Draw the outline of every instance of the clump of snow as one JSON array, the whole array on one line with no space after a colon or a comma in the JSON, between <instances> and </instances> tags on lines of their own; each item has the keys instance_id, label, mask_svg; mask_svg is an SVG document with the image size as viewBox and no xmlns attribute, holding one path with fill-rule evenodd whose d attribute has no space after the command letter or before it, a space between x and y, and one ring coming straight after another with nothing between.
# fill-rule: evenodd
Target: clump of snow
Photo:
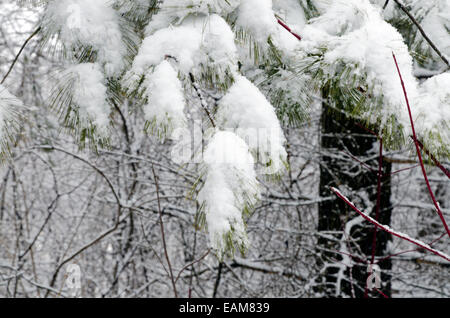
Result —
<instances>
[{"instance_id":1,"label":"clump of snow","mask_svg":"<svg viewBox=\"0 0 450 318\"><path fill-rule=\"evenodd\" d=\"M236 21L236 27L249 31L256 41L264 43L270 35L276 34L277 30L277 22L272 7L272 0L242 0L238 10L238 17Z\"/></svg>"},{"instance_id":2,"label":"clump of snow","mask_svg":"<svg viewBox=\"0 0 450 318\"><path fill-rule=\"evenodd\" d=\"M210 141L204 153L205 177L205 182L198 195L198 201L204 209L211 245L218 255L222 256L227 252L230 242L235 247L242 249L248 248L248 241L242 214L244 210L256 204L260 196L254 168L254 161L245 142L234 133L225 131L217 131Z\"/></svg>"},{"instance_id":3,"label":"clump of snow","mask_svg":"<svg viewBox=\"0 0 450 318\"><path fill-rule=\"evenodd\" d=\"M237 49L235 43L235 38L234 33L226 21L218 15L214 14L207 19L203 30L203 40L201 44L201 51L197 59L199 64L210 65L212 68L219 69L219 74L223 74L227 70L233 72L237 71Z\"/></svg>"},{"instance_id":4,"label":"clump of snow","mask_svg":"<svg viewBox=\"0 0 450 318\"><path fill-rule=\"evenodd\" d=\"M202 40L202 35L200 31L200 24L193 21L189 21L192 23L186 23L177 27L170 27L159 30L150 36L145 38L136 57L133 62L132 71L136 74L144 74L148 67L159 64L163 60L168 57L174 57L176 60L181 71L187 72L194 67L194 59Z\"/></svg>"},{"instance_id":5,"label":"clump of snow","mask_svg":"<svg viewBox=\"0 0 450 318\"><path fill-rule=\"evenodd\" d=\"M175 61L179 70L186 74L191 72L195 74L202 72L204 67L208 66L218 71L219 76L223 77L223 73L228 70L232 72L237 70L237 51L234 41L234 34L224 19L214 14L208 17L188 18L180 26L163 28L145 38L129 72L126 77L125 86L131 87L146 71L151 66L157 65L163 60L169 58Z\"/></svg>"},{"instance_id":6,"label":"clump of snow","mask_svg":"<svg viewBox=\"0 0 450 318\"><path fill-rule=\"evenodd\" d=\"M49 34L58 33L60 39L69 52L76 49L81 46L91 46L97 53L97 60L104 68L107 75L112 76L116 75L124 68L124 57L127 52L122 40L122 35L119 22L119 18L115 10L110 6L111 2L108 0L54 0L49 2L43 21L44 30Z\"/></svg>"},{"instance_id":7,"label":"clump of snow","mask_svg":"<svg viewBox=\"0 0 450 318\"><path fill-rule=\"evenodd\" d=\"M156 129L161 129L165 136L172 134L173 130L179 128L183 128L186 120L184 112L185 102L182 84L178 78L177 73L173 68L168 61L162 61L154 70L152 74L146 78L143 84L146 90L144 95L147 99L147 103L144 107L145 119L149 122L154 124Z\"/></svg>"},{"instance_id":8,"label":"clump of snow","mask_svg":"<svg viewBox=\"0 0 450 318\"><path fill-rule=\"evenodd\" d=\"M109 118L111 111L109 104L107 102L107 90L104 76L99 65L95 63L82 63L71 67L66 71L73 79L73 83L72 92L73 96L72 101L78 113L80 124L82 128L87 128L91 127L91 123L95 125L97 134L103 137L107 137L110 122Z\"/></svg>"},{"instance_id":9,"label":"clump of snow","mask_svg":"<svg viewBox=\"0 0 450 318\"><path fill-rule=\"evenodd\" d=\"M258 159L259 162L267 166L266 173L270 174L279 173L282 169L287 156L284 146L285 138L274 109L257 87L244 77L237 75L235 79L235 83L231 86L226 95L221 99L216 117L217 124L226 129L233 129L242 138L248 142L250 149Z\"/></svg>"}]
</instances>

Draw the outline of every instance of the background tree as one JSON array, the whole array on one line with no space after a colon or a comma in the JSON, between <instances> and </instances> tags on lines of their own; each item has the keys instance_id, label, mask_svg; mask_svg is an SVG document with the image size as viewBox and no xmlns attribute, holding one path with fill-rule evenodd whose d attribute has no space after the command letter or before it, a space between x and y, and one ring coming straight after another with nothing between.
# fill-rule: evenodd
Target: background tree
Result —
<instances>
[{"instance_id":1,"label":"background tree","mask_svg":"<svg viewBox=\"0 0 450 318\"><path fill-rule=\"evenodd\" d=\"M1 65L5 79L0 105L5 109L20 109L20 135L10 134L10 160L2 167L0 195L0 293L5 296L73 296L66 282L68 265L78 264L82 270L82 288L75 295L103 297L206 296L343 296L362 296L365 288L366 267L360 264L372 262L373 226L367 221L347 232L352 220L361 220L325 186L334 185L363 209L376 212L376 196L380 194L380 221L387 224L391 213L392 227L422 240L445 252L448 248L442 224L429 199L410 142L410 121L391 51L396 54L411 100L418 137L443 166L448 158L448 73L436 74L442 59L429 50L433 67L422 60L412 68L411 43L404 44L403 36L415 28L408 23L403 31L394 21L403 11L366 1L201 1L62 1L21 2L22 7L3 3L12 14L1 15L15 27L22 16L32 23L6 30L2 46L9 47ZM383 293L394 296L417 295L448 296L446 261L397 238L388 243L389 236L378 230L375 259L383 269ZM445 217L448 179L429 165L430 179ZM379 145L367 129L383 138L385 179L377 192ZM251 143L254 132L263 129L276 133L259 136L260 144ZM330 267L339 268L338 284L330 285ZM419 74L435 75L421 85L412 74ZM332 118L322 111L323 104L342 115ZM347 147L351 155L336 151L337 146ZM13 132L10 118L1 124ZM382 20L382 12L395 28ZM393 164L389 187L389 163ZM340 138L343 130L350 138Z\"/></svg>"}]
</instances>

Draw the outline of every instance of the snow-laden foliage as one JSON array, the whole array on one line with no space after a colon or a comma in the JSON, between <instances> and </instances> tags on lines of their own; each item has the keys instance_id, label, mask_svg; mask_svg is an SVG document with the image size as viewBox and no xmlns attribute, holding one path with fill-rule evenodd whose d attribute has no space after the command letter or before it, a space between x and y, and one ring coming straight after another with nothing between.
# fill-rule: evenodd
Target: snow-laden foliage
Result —
<instances>
[{"instance_id":1,"label":"snow-laden foliage","mask_svg":"<svg viewBox=\"0 0 450 318\"><path fill-rule=\"evenodd\" d=\"M133 87L149 67L159 64L163 60L169 58L175 60L180 71L186 74L192 73L202 78L210 76L209 81L221 82L233 72L237 70L237 56L233 32L224 19L214 14L207 17L199 17L186 19L180 26L163 28L148 36L144 40L129 72L126 78L125 86L129 87Z\"/></svg>"},{"instance_id":2,"label":"snow-laden foliage","mask_svg":"<svg viewBox=\"0 0 450 318\"><path fill-rule=\"evenodd\" d=\"M266 166L267 171L271 174L280 173L283 169L283 165L286 161L287 154L284 148L285 139L274 109L257 87L244 77L240 76L235 79L235 82L219 103L219 107L217 115L217 121L221 127L236 129L237 134L242 138L250 141L250 148L259 162Z\"/></svg>"},{"instance_id":3,"label":"snow-laden foliage","mask_svg":"<svg viewBox=\"0 0 450 318\"><path fill-rule=\"evenodd\" d=\"M162 61L154 70L152 74L147 76L143 84L145 88L145 94L147 101L144 107L145 118L147 122L148 127L153 133L162 136L170 136L175 129L184 127L186 119L184 114L185 100L182 85L177 76L177 72L173 68L168 61Z\"/></svg>"},{"instance_id":4,"label":"snow-laden foliage","mask_svg":"<svg viewBox=\"0 0 450 318\"><path fill-rule=\"evenodd\" d=\"M449 72L434 76L426 80L419 88L419 95L412 106L415 119L415 126L421 135L423 144L427 145L429 151L433 153L444 154L449 152L450 139L450 73Z\"/></svg>"},{"instance_id":5,"label":"snow-laden foliage","mask_svg":"<svg viewBox=\"0 0 450 318\"><path fill-rule=\"evenodd\" d=\"M158 12L149 23L146 29L146 33L150 34L159 29L167 27L170 25L176 25L182 22L187 16L207 16L211 14L217 14L224 17L236 9L239 4L240 0L225 0L227 1L219 0L167 0L161 2L158 8Z\"/></svg>"},{"instance_id":6,"label":"snow-laden foliage","mask_svg":"<svg viewBox=\"0 0 450 318\"><path fill-rule=\"evenodd\" d=\"M86 0L55 0L49 2L43 20L42 26L47 37L57 34L59 39L64 47L66 52L69 56L74 52L75 58L85 61L91 61L94 55L97 61L104 67L105 71L108 76L115 76L122 70L125 64L125 57L127 50L123 41L123 37L120 26L120 22L118 14L111 6L111 1L107 0L98 0L94 1Z\"/></svg>"},{"instance_id":7,"label":"snow-laden foliage","mask_svg":"<svg viewBox=\"0 0 450 318\"><path fill-rule=\"evenodd\" d=\"M417 83L412 74L412 60L401 36L396 29L383 20L378 11L367 0L357 1L336 1L323 7L324 13L311 21L304 31L305 36L302 45L304 57L300 63L302 71L306 71L312 75L320 88L326 88L336 102L340 102L350 113L377 126L384 136L387 144L396 145L404 143L409 133L406 129L410 126L403 93L392 55L394 51L404 76L404 80L411 98L417 95Z\"/></svg>"},{"instance_id":8,"label":"snow-laden foliage","mask_svg":"<svg viewBox=\"0 0 450 318\"><path fill-rule=\"evenodd\" d=\"M75 130L80 137L80 142L84 143L87 136L101 143L105 143L109 137L110 131L110 120L111 108L108 101L106 81L99 65L95 63L82 63L70 67L63 73L60 79L60 84L55 90L53 94L54 98L53 102L56 108L69 102L69 107L59 109L59 111L70 128Z\"/></svg>"},{"instance_id":9,"label":"snow-laden foliage","mask_svg":"<svg viewBox=\"0 0 450 318\"><path fill-rule=\"evenodd\" d=\"M440 52L446 56L450 55L450 0L431 0L427 1L413 0L404 0L401 2L419 24L429 39L439 48ZM383 11L383 16L400 31L410 49L418 64L426 69L433 70L440 70L446 66L435 51L425 39L418 28L393 0L390 2ZM372 0L373 3L381 7L385 4L385 0Z\"/></svg>"},{"instance_id":10,"label":"snow-laden foliage","mask_svg":"<svg viewBox=\"0 0 450 318\"><path fill-rule=\"evenodd\" d=\"M448 132L440 129L448 123L444 109L448 104L445 74L420 85L413 75L413 60L401 34L381 16L381 7L374 5L368 0L226 0L98 1L78 0L47 1L42 24L44 41L56 45L61 42L69 62L77 64L65 72L53 100L69 127L75 130L82 144L87 138L104 146L111 132L110 123L117 111L124 126L128 124L124 116L124 110L143 113L147 126L142 129L165 140L178 128L188 128L198 117L220 131L231 130L230 134L218 133L211 139L209 135L203 136L210 149L216 149L215 145L235 141L240 145L245 144L254 160L244 169L220 169L213 164L214 157L209 150L203 162L207 168L205 184L200 193L199 202L205 202L209 229L221 234L210 240L221 255L235 245L216 241L231 229L214 230L212 211L227 212L216 183L223 186L227 171L233 171L233 178L246 178L258 168L265 174L281 174L288 161L285 145L286 141L279 120L296 126L306 118L313 99L322 94L331 105L364 121L381 133L387 146L401 146L409 139L410 123L403 92L392 56L395 53L410 99L419 137L434 154L448 154L449 144ZM448 8L443 4L437 8L427 4L417 11L418 1L410 0L406 3L430 32L435 32L433 39L445 42L446 15L438 12ZM254 205L235 196L232 215ZM237 239L230 240L244 247L244 224L234 221L239 229ZM228 198L236 195L242 185L228 180ZM133 126L127 136L136 131Z\"/></svg>"},{"instance_id":11,"label":"snow-laden foliage","mask_svg":"<svg viewBox=\"0 0 450 318\"><path fill-rule=\"evenodd\" d=\"M432 41L439 44L439 48L444 55L450 56L450 0L434 0L428 1L410 0L405 2L411 9L411 14L419 20L422 28ZM434 61L440 61L439 57L419 33L417 27L413 26L414 30L413 33L414 39L412 48L423 55L431 55Z\"/></svg>"},{"instance_id":12,"label":"snow-laden foliage","mask_svg":"<svg viewBox=\"0 0 450 318\"><path fill-rule=\"evenodd\" d=\"M209 142L204 154L205 182L198 195L198 200L204 210L204 217L200 216L200 221L203 217L209 232L211 246L215 249L220 258L227 254L233 255L235 248L243 252L248 248L248 240L243 219L243 214L249 213L260 197L255 171L253 158L245 141L232 132L217 131Z\"/></svg>"},{"instance_id":13,"label":"snow-laden foliage","mask_svg":"<svg viewBox=\"0 0 450 318\"><path fill-rule=\"evenodd\" d=\"M20 126L19 119L19 115L23 106L22 102L16 97L9 92L4 86L0 84L0 160L4 159L4 156L9 154L10 141L12 141L15 137L14 135L18 130Z\"/></svg>"},{"instance_id":14,"label":"snow-laden foliage","mask_svg":"<svg viewBox=\"0 0 450 318\"><path fill-rule=\"evenodd\" d=\"M322 15L311 20L304 30L304 39L301 44L303 57L300 58L300 71L310 73L319 88L326 89L332 98L331 103L340 103L347 111L377 128L384 137L385 145L397 147L407 142L412 132L404 94L393 58L394 53L401 71L415 120L425 121L426 125L418 125L417 131L419 138L428 140L428 148L438 155L448 155L450 147L447 139L438 132L442 126L441 117L436 115L440 113L440 104L427 105L426 110L421 106L418 83L413 74L413 60L401 35L393 26L383 20L379 10L367 0L333 1L322 0L317 2L317 6Z\"/></svg>"},{"instance_id":15,"label":"snow-laden foliage","mask_svg":"<svg viewBox=\"0 0 450 318\"><path fill-rule=\"evenodd\" d=\"M272 0L242 0L238 10L238 17L236 22L237 26L249 31L256 41L265 42L268 37L275 34L277 31L277 22L272 9Z\"/></svg>"}]
</instances>

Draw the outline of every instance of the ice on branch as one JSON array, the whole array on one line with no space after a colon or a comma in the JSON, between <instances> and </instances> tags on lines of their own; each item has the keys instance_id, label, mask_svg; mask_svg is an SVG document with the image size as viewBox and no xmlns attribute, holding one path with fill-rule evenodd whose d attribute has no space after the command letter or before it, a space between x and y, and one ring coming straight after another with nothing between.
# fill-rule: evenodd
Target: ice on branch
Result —
<instances>
[{"instance_id":1,"label":"ice on branch","mask_svg":"<svg viewBox=\"0 0 450 318\"><path fill-rule=\"evenodd\" d=\"M109 134L110 122L109 118L111 111L110 107L107 101L107 90L104 76L98 64L90 63L82 63L69 68L65 73L68 79L68 87L70 97L69 99L71 103L68 107L70 113L67 117L70 125L81 131L88 131L91 136L97 136L101 138L107 138ZM61 106L67 107L66 104Z\"/></svg>"},{"instance_id":2,"label":"ice on branch","mask_svg":"<svg viewBox=\"0 0 450 318\"><path fill-rule=\"evenodd\" d=\"M54 34L58 34L60 40L63 44L68 54L75 54L75 58L85 61L90 55L95 54L98 63L102 65L107 75L112 76L118 75L124 66L124 58L126 54L126 48L123 42L119 18L116 12L111 6L111 1L107 0L54 0L49 2L42 24L46 36L50 38Z\"/></svg>"},{"instance_id":3,"label":"ice on branch","mask_svg":"<svg viewBox=\"0 0 450 318\"><path fill-rule=\"evenodd\" d=\"M197 201L201 204L204 214L203 221L207 226L211 245L220 258L227 254L232 255L237 248L242 252L248 247L248 240L243 218L256 203L260 197L259 189L254 168L254 162L245 141L232 132L217 131L210 141L204 153L204 184L198 195Z\"/></svg>"},{"instance_id":4,"label":"ice on branch","mask_svg":"<svg viewBox=\"0 0 450 318\"><path fill-rule=\"evenodd\" d=\"M237 50L234 43L234 34L224 19L214 14L208 17L200 17L187 19L180 25L176 27L169 27L161 29L150 35L145 38L129 72L128 73L125 80L125 86L130 88L134 86L150 67L157 65L163 60L168 58L176 62L176 67L186 75L191 72L200 79L208 77L220 81L237 69Z\"/></svg>"},{"instance_id":5,"label":"ice on branch","mask_svg":"<svg viewBox=\"0 0 450 318\"><path fill-rule=\"evenodd\" d=\"M216 120L219 125L227 129L235 129L237 134L243 139L247 141L250 149L257 159L257 161L266 166L265 173L270 174L277 174L283 169L287 155L284 146L285 138L279 122L273 107L255 85L242 76L236 76L235 82L220 102L218 111L216 116Z\"/></svg>"},{"instance_id":6,"label":"ice on branch","mask_svg":"<svg viewBox=\"0 0 450 318\"><path fill-rule=\"evenodd\" d=\"M368 120L371 124L377 124L385 138L386 144L405 141L409 133L410 125L402 89L391 53L395 52L411 100L415 100L418 92L417 83L413 75L413 66L412 59L402 37L395 28L383 20L377 9L366 0L337 0L328 5L324 14L313 20L304 31L305 36L302 45L305 54L303 62L306 70L313 74L320 87L326 87L333 99L341 101L348 111L357 117Z\"/></svg>"},{"instance_id":7,"label":"ice on branch","mask_svg":"<svg viewBox=\"0 0 450 318\"><path fill-rule=\"evenodd\" d=\"M19 116L20 112L23 107L22 102L8 91L4 86L0 84L0 161L4 159L3 156L9 154L9 147L10 141L14 138L13 134L19 129L20 125L19 120Z\"/></svg>"},{"instance_id":8,"label":"ice on branch","mask_svg":"<svg viewBox=\"0 0 450 318\"><path fill-rule=\"evenodd\" d=\"M144 96L148 99L144 107L145 118L149 129L160 136L166 136L171 135L174 129L183 128L186 120L184 112L185 102L184 94L182 84L178 78L177 73L173 68L168 61L162 61L154 70L152 74L146 78L143 84L145 88Z\"/></svg>"}]
</instances>

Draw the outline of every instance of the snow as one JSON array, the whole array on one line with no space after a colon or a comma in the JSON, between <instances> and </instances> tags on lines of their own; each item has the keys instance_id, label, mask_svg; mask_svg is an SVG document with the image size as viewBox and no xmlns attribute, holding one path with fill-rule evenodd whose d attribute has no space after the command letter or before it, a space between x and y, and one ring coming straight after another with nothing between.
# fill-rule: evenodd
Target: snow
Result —
<instances>
[{"instance_id":1,"label":"snow","mask_svg":"<svg viewBox=\"0 0 450 318\"><path fill-rule=\"evenodd\" d=\"M197 197L198 202L204 207L211 246L218 254L223 256L226 251L226 235L231 234L232 240L237 246L247 248L248 242L242 212L245 208L255 205L260 196L256 174L253 167L254 161L245 142L234 133L225 131L217 131L210 141L204 153L205 177L205 182Z\"/></svg>"},{"instance_id":2,"label":"snow","mask_svg":"<svg viewBox=\"0 0 450 318\"><path fill-rule=\"evenodd\" d=\"M107 102L107 90L104 76L99 65L95 63L81 63L67 69L66 73L70 75L74 79L72 91L73 95L73 99L72 101L77 108L81 126L84 128L89 128L91 122L97 129L97 133L101 136L106 138L109 134L109 118L111 111L110 107Z\"/></svg>"},{"instance_id":3,"label":"snow","mask_svg":"<svg viewBox=\"0 0 450 318\"><path fill-rule=\"evenodd\" d=\"M105 71L108 76L117 76L124 67L124 57L126 53L126 49L122 41L122 36L119 18L115 10L110 5L112 1L106 0L55 0L49 2L43 22L44 30L50 33L58 33L60 39L66 48L68 52L81 46L91 46L97 53L97 61L104 67Z\"/></svg>"},{"instance_id":4,"label":"snow","mask_svg":"<svg viewBox=\"0 0 450 318\"><path fill-rule=\"evenodd\" d=\"M216 115L216 122L225 129L235 130L238 135L249 143L250 150L257 156L258 162L269 165L264 172L268 174L281 173L287 156L284 146L285 138L274 109L257 87L244 77L237 75L234 83L220 102L218 111Z\"/></svg>"},{"instance_id":5,"label":"snow","mask_svg":"<svg viewBox=\"0 0 450 318\"><path fill-rule=\"evenodd\" d=\"M225 16L235 10L239 4L240 0L165 0L160 4L158 13L154 16L152 18L146 29L146 34L149 35L162 28L166 28L170 25L176 25L183 21L188 17L196 16L197 17L205 17L213 14L217 14L220 16Z\"/></svg>"},{"instance_id":6,"label":"snow","mask_svg":"<svg viewBox=\"0 0 450 318\"><path fill-rule=\"evenodd\" d=\"M412 6L411 14L420 20L420 24L424 31L431 40L432 42L436 44L441 52L448 57L450 56L450 38L449 34L450 26L450 0L432 0L426 1L414 0L410 0L406 2L411 8ZM414 44L420 46L423 51L432 52L436 60L441 60L440 59L430 46L419 33L416 27L414 30L418 33Z\"/></svg>"},{"instance_id":7,"label":"snow","mask_svg":"<svg viewBox=\"0 0 450 318\"><path fill-rule=\"evenodd\" d=\"M224 19L217 15L213 14L208 17L187 18L181 25L174 27L170 26L159 30L145 38L131 69L127 76L126 86L130 86L140 78L146 71L150 67L158 64L163 60L168 57L176 61L177 68L184 73L187 74L191 72L195 74L202 72L202 68L208 66L218 70L219 75L223 75L226 70L237 71L237 51L234 41L234 34L229 26Z\"/></svg>"},{"instance_id":8,"label":"snow","mask_svg":"<svg viewBox=\"0 0 450 318\"><path fill-rule=\"evenodd\" d=\"M145 94L147 101L144 107L145 119L149 122L154 122L157 127L162 129L167 135L171 135L174 129L183 128L185 123L184 107L185 107L184 91L181 83L177 76L177 72L173 68L168 61L163 61L157 66L152 74L146 78L143 84L146 89Z\"/></svg>"},{"instance_id":9,"label":"snow","mask_svg":"<svg viewBox=\"0 0 450 318\"><path fill-rule=\"evenodd\" d=\"M272 0L242 0L238 10L238 17L236 23L236 27L249 31L256 41L263 43L266 42L267 38L277 32L277 22L272 7Z\"/></svg>"},{"instance_id":10,"label":"snow","mask_svg":"<svg viewBox=\"0 0 450 318\"><path fill-rule=\"evenodd\" d=\"M304 32L305 36L302 45L305 52L318 52L321 48L326 48L323 60L323 70L327 78L335 78L343 65L352 66L350 73L343 78L341 86L348 86L352 87L354 78L364 79L364 85L368 86L369 101L373 101L370 108L361 116L368 119L373 123L379 122L380 128L385 128L389 131L389 121L393 116L404 129L403 134L406 138L410 132L410 125L402 88L391 53L395 53L411 101L415 100L418 93L418 84L413 75L413 63L407 47L398 31L382 19L377 9L366 0L353 0L349 1L335 0L328 8L324 14L318 18L314 19Z\"/></svg>"},{"instance_id":11,"label":"snow","mask_svg":"<svg viewBox=\"0 0 450 318\"><path fill-rule=\"evenodd\" d=\"M423 142L429 149L437 143L435 139L436 136L440 136L438 143L450 148L450 72L439 74L428 79L421 85L419 90L420 94L415 104L411 105L416 114L415 121L415 127L417 132L422 138Z\"/></svg>"}]
</instances>

